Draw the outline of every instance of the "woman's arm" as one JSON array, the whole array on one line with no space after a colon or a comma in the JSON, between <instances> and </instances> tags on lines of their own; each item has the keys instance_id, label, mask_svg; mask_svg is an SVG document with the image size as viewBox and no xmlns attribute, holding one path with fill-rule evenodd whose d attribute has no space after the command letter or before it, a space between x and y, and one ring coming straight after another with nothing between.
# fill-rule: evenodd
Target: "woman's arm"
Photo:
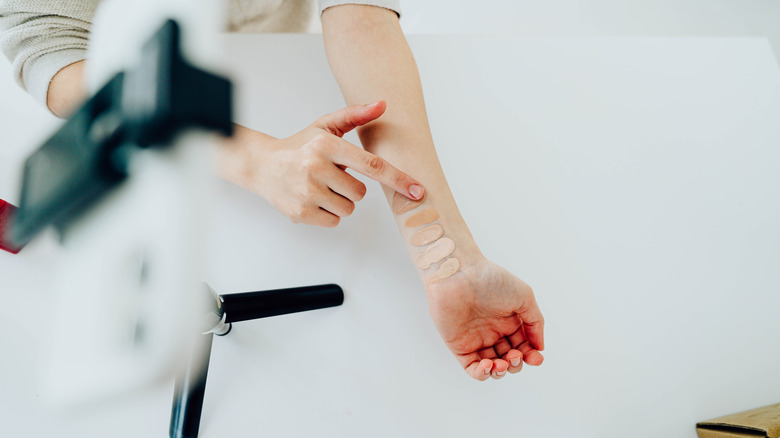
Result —
<instances>
[{"instance_id":1,"label":"woman's arm","mask_svg":"<svg viewBox=\"0 0 780 438\"><path fill-rule=\"evenodd\" d=\"M81 81L81 71L86 54L91 23L99 0L5 0L0 2L0 47L11 63L16 81L40 103L46 106L56 115L63 117L78 106L85 97L84 85Z\"/></svg>"},{"instance_id":2,"label":"woman's arm","mask_svg":"<svg viewBox=\"0 0 780 438\"><path fill-rule=\"evenodd\" d=\"M237 125L234 138L223 141L220 156L220 170L224 178L264 197L293 221L322 226L336 226L343 217L350 215L365 192L363 184L344 170L349 167L374 179L413 199L422 196L424 189L385 161L341 139L343 133L381 116L384 110L383 104L369 107L357 106L324 116L295 135L281 140ZM6 0L0 2L0 46L12 62L18 83L59 117L68 117L87 97L84 81L84 62L91 24L99 0Z\"/></svg>"},{"instance_id":3,"label":"woman's arm","mask_svg":"<svg viewBox=\"0 0 780 438\"><path fill-rule=\"evenodd\" d=\"M382 116L386 106L381 102L374 105L361 105L350 107L322 117L298 133L282 140L236 124L234 137L222 140L219 150L219 171L223 178L263 197L294 222L327 227L339 225L341 219L352 214L356 205L365 195L366 187L344 169L351 168L403 194L404 199L419 199L425 191L417 182L382 159L342 139L344 133ZM51 82L48 92L48 105L57 116L64 117L76 110L86 96L83 81L84 62L76 62L59 71Z\"/></svg>"},{"instance_id":4,"label":"woman's arm","mask_svg":"<svg viewBox=\"0 0 780 438\"><path fill-rule=\"evenodd\" d=\"M57 72L49 84L47 95L47 105L50 111L59 118L66 118L70 115L83 104L87 97L87 93L83 78L84 72L85 61L79 61L65 67Z\"/></svg>"},{"instance_id":5,"label":"woman's arm","mask_svg":"<svg viewBox=\"0 0 780 438\"><path fill-rule=\"evenodd\" d=\"M427 192L423 202L405 202L385 187L385 192L412 260L419 272L428 293L431 314L444 341L472 377L483 380L491 375L498 379L507 372L519 372L523 362L538 366L543 359L538 350L543 350L543 319L530 288L519 279L484 258L457 208L436 154L429 126L417 67L394 12L380 7L357 5L342 5L326 9L322 16L324 41L329 62L347 103L352 104L385 99L388 108L382 117L357 130L364 149L383 158L422 183Z\"/></svg>"}]
</instances>

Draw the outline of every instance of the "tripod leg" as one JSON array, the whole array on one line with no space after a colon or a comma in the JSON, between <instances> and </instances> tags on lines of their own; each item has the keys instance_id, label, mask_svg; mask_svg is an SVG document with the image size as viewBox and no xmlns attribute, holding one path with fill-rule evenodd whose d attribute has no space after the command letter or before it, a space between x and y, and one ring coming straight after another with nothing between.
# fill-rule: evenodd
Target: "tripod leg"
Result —
<instances>
[{"instance_id":1,"label":"tripod leg","mask_svg":"<svg viewBox=\"0 0 780 438\"><path fill-rule=\"evenodd\" d=\"M263 291L221 295L222 308L226 316L225 323L231 323L312 310L342 305L344 298L344 293L340 286L333 284L320 285Z\"/></svg>"},{"instance_id":2,"label":"tripod leg","mask_svg":"<svg viewBox=\"0 0 780 438\"><path fill-rule=\"evenodd\" d=\"M337 284L321 285L257 292L221 295L214 310L208 314L208 332L194 339L187 365L177 375L171 415L170 438L197 438L200 424L212 344L214 333L223 336L230 332L231 323L279 315L338 306L344 302L344 293ZM216 297L209 287L209 296Z\"/></svg>"},{"instance_id":3,"label":"tripod leg","mask_svg":"<svg viewBox=\"0 0 780 438\"><path fill-rule=\"evenodd\" d=\"M186 366L177 374L171 415L170 438L197 438L199 429L207 378L213 337L212 332L204 335L199 334L192 347Z\"/></svg>"}]
</instances>

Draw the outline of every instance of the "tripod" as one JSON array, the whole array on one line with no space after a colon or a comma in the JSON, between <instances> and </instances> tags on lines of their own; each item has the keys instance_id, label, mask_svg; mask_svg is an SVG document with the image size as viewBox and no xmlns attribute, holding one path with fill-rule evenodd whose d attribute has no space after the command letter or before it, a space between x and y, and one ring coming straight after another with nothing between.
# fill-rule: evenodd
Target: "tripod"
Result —
<instances>
[{"instance_id":1,"label":"tripod","mask_svg":"<svg viewBox=\"0 0 780 438\"><path fill-rule=\"evenodd\" d=\"M217 295L208 285L206 290L210 297L210 308L202 323L204 332L193 339L187 363L177 372L173 401L170 428L170 438L197 438L199 430L213 339L214 335L225 336L230 333L233 323L280 315L338 306L343 303L344 296L341 288L334 284L319 285L267 291Z\"/></svg>"}]
</instances>

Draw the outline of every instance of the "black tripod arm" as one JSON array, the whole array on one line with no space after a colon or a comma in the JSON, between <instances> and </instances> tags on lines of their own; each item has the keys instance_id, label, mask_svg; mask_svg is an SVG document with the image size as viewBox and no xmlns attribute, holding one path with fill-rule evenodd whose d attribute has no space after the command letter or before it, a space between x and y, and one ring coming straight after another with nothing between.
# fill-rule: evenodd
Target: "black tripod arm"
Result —
<instances>
[{"instance_id":1,"label":"black tripod arm","mask_svg":"<svg viewBox=\"0 0 780 438\"><path fill-rule=\"evenodd\" d=\"M320 285L263 291L220 295L221 309L226 316L224 320L225 324L287 314L338 306L344 302L344 293L340 286L333 284Z\"/></svg>"}]
</instances>

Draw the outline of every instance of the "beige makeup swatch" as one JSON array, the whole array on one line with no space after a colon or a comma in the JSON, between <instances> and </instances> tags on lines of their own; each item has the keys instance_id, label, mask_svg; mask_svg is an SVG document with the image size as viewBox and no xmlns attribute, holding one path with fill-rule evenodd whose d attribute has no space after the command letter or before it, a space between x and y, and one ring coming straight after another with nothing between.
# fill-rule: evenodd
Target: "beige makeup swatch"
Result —
<instances>
[{"instance_id":1,"label":"beige makeup swatch","mask_svg":"<svg viewBox=\"0 0 780 438\"><path fill-rule=\"evenodd\" d=\"M408 198L400 193L395 192L392 203L392 209L395 214L398 215L402 214L419 206L424 200L424 195L422 199L415 201Z\"/></svg>"},{"instance_id":2,"label":"beige makeup swatch","mask_svg":"<svg viewBox=\"0 0 780 438\"><path fill-rule=\"evenodd\" d=\"M432 209L427 209L415 214L407 219L404 226L408 227L413 228L430 223L434 221L439 218L439 214L436 209L430 208Z\"/></svg>"},{"instance_id":3,"label":"beige makeup swatch","mask_svg":"<svg viewBox=\"0 0 780 438\"><path fill-rule=\"evenodd\" d=\"M431 278L431 282L437 282L447 278L453 275L458 271L460 266L457 258L452 257L448 259L441 264L438 269Z\"/></svg>"},{"instance_id":4,"label":"beige makeup swatch","mask_svg":"<svg viewBox=\"0 0 780 438\"><path fill-rule=\"evenodd\" d=\"M444 237L437 241L428 247L422 252L415 257L415 265L420 269L427 269L434 263L436 263L453 253L455 249L455 243L452 239Z\"/></svg>"},{"instance_id":5,"label":"beige makeup swatch","mask_svg":"<svg viewBox=\"0 0 780 438\"><path fill-rule=\"evenodd\" d=\"M424 228L418 231L412 236L411 241L412 245L417 246L423 246L427 245L443 236L444 231L441 225L435 224Z\"/></svg>"}]
</instances>

